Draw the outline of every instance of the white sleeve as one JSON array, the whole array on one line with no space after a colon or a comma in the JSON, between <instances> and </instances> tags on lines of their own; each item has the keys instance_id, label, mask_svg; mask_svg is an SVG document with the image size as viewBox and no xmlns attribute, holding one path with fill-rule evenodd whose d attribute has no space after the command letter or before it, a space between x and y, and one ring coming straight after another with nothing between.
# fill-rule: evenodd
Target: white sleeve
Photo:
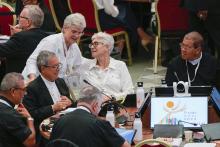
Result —
<instances>
[{"instance_id":1,"label":"white sleeve","mask_svg":"<svg viewBox=\"0 0 220 147\"><path fill-rule=\"evenodd\" d=\"M117 6L114 5L114 0L103 0L103 4L104 10L105 12L113 17L117 17L119 13L119 11L117 7Z\"/></svg>"},{"instance_id":2,"label":"white sleeve","mask_svg":"<svg viewBox=\"0 0 220 147\"><path fill-rule=\"evenodd\" d=\"M37 77L39 74L39 72L37 66L37 57L40 52L40 51L45 50L52 51L53 49L54 44L53 46L53 44L48 42L48 40L44 39L38 44L38 45L36 49L34 51L29 57L27 60L25 68L25 72L27 76L32 73L36 75Z\"/></svg>"},{"instance_id":3,"label":"white sleeve","mask_svg":"<svg viewBox=\"0 0 220 147\"><path fill-rule=\"evenodd\" d=\"M120 74L121 79L121 83L120 83L122 86L121 91L123 92L119 93L116 93L115 95L116 99L119 99L123 97L123 98L126 97L127 93L128 94L134 93L134 89L131 77L126 65L123 61L121 65L120 63L120 67L119 67L121 75Z\"/></svg>"}]
</instances>

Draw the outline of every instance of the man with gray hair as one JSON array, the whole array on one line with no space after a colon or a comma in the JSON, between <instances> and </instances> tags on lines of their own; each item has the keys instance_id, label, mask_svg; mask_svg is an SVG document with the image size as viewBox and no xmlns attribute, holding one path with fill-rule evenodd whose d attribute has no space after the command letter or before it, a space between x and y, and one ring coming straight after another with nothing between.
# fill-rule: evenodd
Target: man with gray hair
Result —
<instances>
[{"instance_id":1,"label":"man with gray hair","mask_svg":"<svg viewBox=\"0 0 220 147\"><path fill-rule=\"evenodd\" d=\"M25 87L24 80L22 75L18 73L13 72L5 75L1 83L0 92L0 119L1 117L0 126L0 146L3 147L24 147L34 146L35 144L35 132L33 119L21 102L23 97L25 93ZM19 106L15 109L14 110L15 105Z\"/></svg>"},{"instance_id":2,"label":"man with gray hair","mask_svg":"<svg viewBox=\"0 0 220 147\"><path fill-rule=\"evenodd\" d=\"M23 72L23 75L28 77L31 80L35 79L38 74L39 76L39 72L37 68L36 60L38 55L40 51L44 50L48 50L49 51L54 52L59 59L63 66L60 70L59 75L62 79L65 75L69 75L74 73L78 71L77 70L81 63L81 52L77 44L77 42L83 34L84 28L86 27L86 23L85 19L83 15L79 13L75 13L69 15L65 18L62 30L62 32L58 34L51 35L43 39L32 54L28 59L26 65L26 67Z\"/></svg>"},{"instance_id":3,"label":"man with gray hair","mask_svg":"<svg viewBox=\"0 0 220 147\"><path fill-rule=\"evenodd\" d=\"M39 131L39 126L42 121L47 118L61 111L66 109L71 106L73 102L70 98L70 96L68 88L65 83L63 79L59 78L58 79L58 74L62 66L62 64L60 63L58 58L54 52L46 51L41 51L38 56L37 59L37 65L39 70L41 74L33 81L28 85L27 90L27 94L22 102L29 111L31 115L35 120L35 126L37 138L37 143L41 142L41 137Z\"/></svg>"},{"instance_id":4,"label":"man with gray hair","mask_svg":"<svg viewBox=\"0 0 220 147\"><path fill-rule=\"evenodd\" d=\"M101 93L95 88L91 86L87 85L81 89L80 93L80 97L77 104L77 109L67 114L62 117L54 124L51 135L50 140L58 139L58 138L62 139L66 139L71 141L78 145L80 147L128 147L130 146L127 141L124 140L116 131L111 125L108 121L99 119L96 117L101 109L102 97Z\"/></svg>"},{"instance_id":5,"label":"man with gray hair","mask_svg":"<svg viewBox=\"0 0 220 147\"><path fill-rule=\"evenodd\" d=\"M209 85L211 86L216 85L217 81L216 82L217 76L217 71L219 68L217 61L214 57L207 53L203 52L204 46L204 41L202 35L197 32L191 32L187 34L184 37L183 41L180 43L181 55L173 59L170 63L167 69L166 77L165 78L167 85L172 86L173 82L177 82L182 81L187 82L191 86L196 86Z\"/></svg>"},{"instance_id":6,"label":"man with gray hair","mask_svg":"<svg viewBox=\"0 0 220 147\"><path fill-rule=\"evenodd\" d=\"M33 51L41 40L42 39L48 35L48 34L41 30L40 27L42 24L44 15L42 11L39 7L38 5L26 5L20 14L19 19L19 26L23 31L16 33L10 37L10 39L5 43L0 43L0 58L2 57L6 57L6 73L11 72L22 72L22 70L25 66L26 61L29 56Z\"/></svg>"}]
</instances>

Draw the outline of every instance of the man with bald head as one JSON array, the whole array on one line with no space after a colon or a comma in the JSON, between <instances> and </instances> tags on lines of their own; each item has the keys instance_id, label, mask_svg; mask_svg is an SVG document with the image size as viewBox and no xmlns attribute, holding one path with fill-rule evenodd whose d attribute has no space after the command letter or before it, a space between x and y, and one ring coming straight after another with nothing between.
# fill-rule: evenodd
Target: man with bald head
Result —
<instances>
[{"instance_id":1,"label":"man with bald head","mask_svg":"<svg viewBox=\"0 0 220 147\"><path fill-rule=\"evenodd\" d=\"M197 32L191 32L185 35L183 40L180 44L181 54L182 55L178 56L171 61L168 67L165 79L168 86L170 86L175 82L181 81L188 82L190 86L212 85L216 85L216 72L218 67L217 64L217 60L213 57L207 53L203 52L204 45L204 41L202 35Z\"/></svg>"}]
</instances>

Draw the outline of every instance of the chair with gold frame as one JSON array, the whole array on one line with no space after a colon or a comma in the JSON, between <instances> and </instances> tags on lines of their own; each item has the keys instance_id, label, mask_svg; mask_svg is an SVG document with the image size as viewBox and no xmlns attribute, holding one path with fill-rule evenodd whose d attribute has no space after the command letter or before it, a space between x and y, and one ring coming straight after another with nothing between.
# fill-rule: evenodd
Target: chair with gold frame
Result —
<instances>
[{"instance_id":1,"label":"chair with gold frame","mask_svg":"<svg viewBox=\"0 0 220 147\"><path fill-rule=\"evenodd\" d=\"M8 4L4 2L0 2L0 23L1 21L0 26L0 34L2 35L6 35L10 36L11 34L10 30L10 26L8 25L16 25L16 16L14 12L14 9Z\"/></svg>"},{"instance_id":2,"label":"chair with gold frame","mask_svg":"<svg viewBox=\"0 0 220 147\"><path fill-rule=\"evenodd\" d=\"M135 147L173 147L171 145L164 141L159 140L155 139L146 139L148 140L144 140L136 144Z\"/></svg>"},{"instance_id":3,"label":"chair with gold frame","mask_svg":"<svg viewBox=\"0 0 220 147\"><path fill-rule=\"evenodd\" d=\"M111 29L102 30L100 26L99 18L98 13L98 9L94 0L67 0L68 2L69 8L71 12L71 13L78 12L85 16L87 26L84 32L84 36L92 36L94 33L103 31L104 32L111 34L114 37L120 36L124 36L127 50L127 54L128 58L127 61L128 65L132 65L132 60L131 49L128 35L126 31L123 28L119 27ZM83 41L82 39L81 41Z\"/></svg>"},{"instance_id":4,"label":"chair with gold frame","mask_svg":"<svg viewBox=\"0 0 220 147\"><path fill-rule=\"evenodd\" d=\"M44 0L44 2L50 11L52 15L57 31L60 32L62 28L63 22L66 16L70 14L70 12L67 2L67 0Z\"/></svg>"},{"instance_id":5,"label":"chair with gold frame","mask_svg":"<svg viewBox=\"0 0 220 147\"><path fill-rule=\"evenodd\" d=\"M162 48L161 44L161 40L164 39L178 39L182 37L188 31L189 25L188 23L189 21L188 11L186 9L182 8L179 7L180 0L170 0L168 4L167 1L161 0L155 0L155 12L157 24L156 38L155 45L155 52L154 61L153 65L154 73L157 73L157 70L158 62L161 62L157 60L161 58L161 48Z\"/></svg>"}]
</instances>

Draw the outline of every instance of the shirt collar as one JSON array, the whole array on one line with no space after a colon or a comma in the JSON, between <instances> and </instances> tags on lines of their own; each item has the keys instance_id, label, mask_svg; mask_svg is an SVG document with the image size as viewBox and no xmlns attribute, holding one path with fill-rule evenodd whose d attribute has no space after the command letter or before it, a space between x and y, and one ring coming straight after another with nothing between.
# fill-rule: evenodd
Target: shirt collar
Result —
<instances>
[{"instance_id":1,"label":"shirt collar","mask_svg":"<svg viewBox=\"0 0 220 147\"><path fill-rule=\"evenodd\" d=\"M202 51L200 57L194 60L188 61L189 62L193 65L195 65L199 63L202 57Z\"/></svg>"},{"instance_id":2,"label":"shirt collar","mask_svg":"<svg viewBox=\"0 0 220 147\"><path fill-rule=\"evenodd\" d=\"M81 109L87 111L89 113L91 113L91 111L86 107L82 105L78 106L77 105L77 109Z\"/></svg>"},{"instance_id":3,"label":"shirt collar","mask_svg":"<svg viewBox=\"0 0 220 147\"><path fill-rule=\"evenodd\" d=\"M45 78L44 77L41 73L40 75L41 77L44 82L45 83L49 85L51 85L55 84L55 81L52 81L52 82L48 80Z\"/></svg>"},{"instance_id":4,"label":"shirt collar","mask_svg":"<svg viewBox=\"0 0 220 147\"><path fill-rule=\"evenodd\" d=\"M14 106L16 105L11 102L6 98L2 96L0 96L0 100L1 99L7 103L13 108L16 107Z\"/></svg>"},{"instance_id":5,"label":"shirt collar","mask_svg":"<svg viewBox=\"0 0 220 147\"><path fill-rule=\"evenodd\" d=\"M93 68L98 68L97 63L97 59L93 59L93 61L92 59L89 67L89 70ZM109 68L116 69L116 65L114 60L111 56L110 58L110 62L108 67L106 68Z\"/></svg>"}]
</instances>

